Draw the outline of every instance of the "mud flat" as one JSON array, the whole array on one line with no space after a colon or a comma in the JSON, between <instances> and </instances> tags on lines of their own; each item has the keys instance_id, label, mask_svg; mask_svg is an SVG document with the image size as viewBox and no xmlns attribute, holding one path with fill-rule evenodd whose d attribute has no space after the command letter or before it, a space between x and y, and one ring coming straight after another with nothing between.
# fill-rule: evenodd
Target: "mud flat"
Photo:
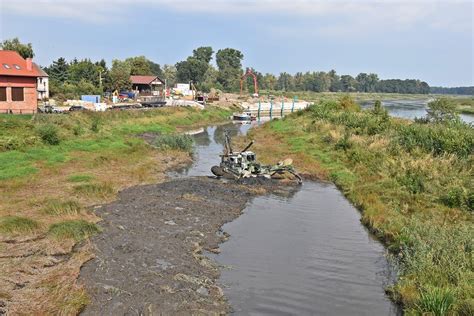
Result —
<instances>
[{"instance_id":1,"label":"mud flat","mask_svg":"<svg viewBox=\"0 0 474 316\"><path fill-rule=\"evenodd\" d=\"M121 192L117 200L96 210L97 215L103 219L101 225L103 232L92 239L97 257L82 267L79 281L84 284L91 297L91 302L82 313L84 315L119 314L222 313L230 312L230 308L224 297L221 289L217 284L220 273L215 263L201 253L204 251L219 252L218 244L226 240L228 236L220 231L221 226L239 216L249 200L256 195L280 191L282 195L292 190L292 186L277 186L271 181L247 183L228 182L202 177L191 177L158 184L132 187Z\"/></svg>"}]
</instances>

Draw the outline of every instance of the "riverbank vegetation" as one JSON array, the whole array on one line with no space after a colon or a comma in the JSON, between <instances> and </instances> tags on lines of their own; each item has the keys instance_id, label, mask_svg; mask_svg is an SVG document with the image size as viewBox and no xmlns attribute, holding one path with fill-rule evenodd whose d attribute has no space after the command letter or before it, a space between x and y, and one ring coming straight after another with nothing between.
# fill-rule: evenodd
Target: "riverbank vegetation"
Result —
<instances>
[{"instance_id":1,"label":"riverbank vegetation","mask_svg":"<svg viewBox=\"0 0 474 316\"><path fill-rule=\"evenodd\" d=\"M322 101L305 110L279 120L273 121L251 132L248 137L256 140L256 150L265 162L292 157L298 170L307 176L333 181L342 191L362 212L362 222L381 240L385 243L399 264L399 276L397 282L387 289L392 298L402 304L406 312L416 314L444 315L449 314L472 315L474 311L473 219L474 205L474 132L473 127L459 121L455 115L442 116L446 113L443 107L447 101L438 100L432 105L431 120L409 121L389 117L379 101L372 110L361 111L358 105L348 96L338 101Z\"/></svg>"},{"instance_id":2,"label":"riverbank vegetation","mask_svg":"<svg viewBox=\"0 0 474 316\"><path fill-rule=\"evenodd\" d=\"M93 253L87 238L99 232L98 218L91 212L91 206L115 199L117 192L125 187L164 180L166 171L181 164L190 162L189 147L190 138L172 135L186 129L225 120L231 113L227 110L210 107L203 111L191 108L167 108L145 111L78 112L61 115L38 114L33 116L0 115L0 122L0 208L0 309L6 304L11 314L27 310L33 314L56 313L76 314L87 302L87 296L82 288L76 281L82 263L90 259ZM156 146L153 142L157 134L161 136L163 146Z\"/></svg>"},{"instance_id":3,"label":"riverbank vegetation","mask_svg":"<svg viewBox=\"0 0 474 316\"><path fill-rule=\"evenodd\" d=\"M459 113L468 114L474 114L474 97L470 97L472 98L453 98L452 101L456 106L456 108Z\"/></svg>"}]
</instances>

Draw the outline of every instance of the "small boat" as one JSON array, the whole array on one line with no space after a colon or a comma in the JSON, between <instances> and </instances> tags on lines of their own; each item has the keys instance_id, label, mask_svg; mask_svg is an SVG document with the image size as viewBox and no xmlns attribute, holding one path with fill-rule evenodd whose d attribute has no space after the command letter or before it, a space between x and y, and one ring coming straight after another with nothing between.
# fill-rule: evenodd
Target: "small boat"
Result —
<instances>
[{"instance_id":1,"label":"small boat","mask_svg":"<svg viewBox=\"0 0 474 316\"><path fill-rule=\"evenodd\" d=\"M256 116L251 114L251 112L245 112L241 113L234 113L233 116L233 120L240 121L251 121L256 120Z\"/></svg>"},{"instance_id":2,"label":"small boat","mask_svg":"<svg viewBox=\"0 0 474 316\"><path fill-rule=\"evenodd\" d=\"M165 98L157 96L143 96L145 97L141 97L138 101L143 107L161 107L165 105L167 103L166 102Z\"/></svg>"}]
</instances>

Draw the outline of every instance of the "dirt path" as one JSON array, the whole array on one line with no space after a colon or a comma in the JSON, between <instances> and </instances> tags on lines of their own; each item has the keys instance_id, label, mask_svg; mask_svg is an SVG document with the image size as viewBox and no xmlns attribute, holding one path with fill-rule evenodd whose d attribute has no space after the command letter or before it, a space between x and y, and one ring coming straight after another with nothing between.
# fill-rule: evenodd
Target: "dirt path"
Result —
<instances>
[{"instance_id":1,"label":"dirt path","mask_svg":"<svg viewBox=\"0 0 474 316\"><path fill-rule=\"evenodd\" d=\"M225 183L216 179L200 178L188 178L152 185L132 187L121 192L117 201L97 209L97 215L103 218L101 225L104 232L91 239L96 248L96 258L85 265L81 270L80 283L84 283L88 292L92 297L91 304L83 311L84 315L138 314L225 313L230 311L222 292L216 284L219 273L218 267L202 254L203 250L218 252L218 244L227 238L225 233L217 233L223 224L238 217L245 205L252 197L276 189L272 182L245 185L233 182Z\"/></svg>"}]
</instances>

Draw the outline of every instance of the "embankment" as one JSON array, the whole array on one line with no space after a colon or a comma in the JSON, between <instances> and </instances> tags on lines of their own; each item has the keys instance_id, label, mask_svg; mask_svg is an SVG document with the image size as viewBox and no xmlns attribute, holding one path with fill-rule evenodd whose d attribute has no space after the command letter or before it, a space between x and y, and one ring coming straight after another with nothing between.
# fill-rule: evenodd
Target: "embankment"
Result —
<instances>
[{"instance_id":1,"label":"embankment","mask_svg":"<svg viewBox=\"0 0 474 316\"><path fill-rule=\"evenodd\" d=\"M387 246L399 263L400 271L397 283L387 289L392 298L403 305L406 312L436 314L456 313L460 315L472 315L474 311L474 268L472 257L474 234L473 223L474 195L473 170L474 130L466 124L453 122L440 124L410 122L405 120L389 118L385 111L361 110L348 98L340 101L325 101L283 119L273 121L250 132L247 137L256 140L255 151L260 153L260 158L267 162L292 157L298 170L307 176L333 181L356 207L361 210L363 223Z\"/></svg>"}]
</instances>

